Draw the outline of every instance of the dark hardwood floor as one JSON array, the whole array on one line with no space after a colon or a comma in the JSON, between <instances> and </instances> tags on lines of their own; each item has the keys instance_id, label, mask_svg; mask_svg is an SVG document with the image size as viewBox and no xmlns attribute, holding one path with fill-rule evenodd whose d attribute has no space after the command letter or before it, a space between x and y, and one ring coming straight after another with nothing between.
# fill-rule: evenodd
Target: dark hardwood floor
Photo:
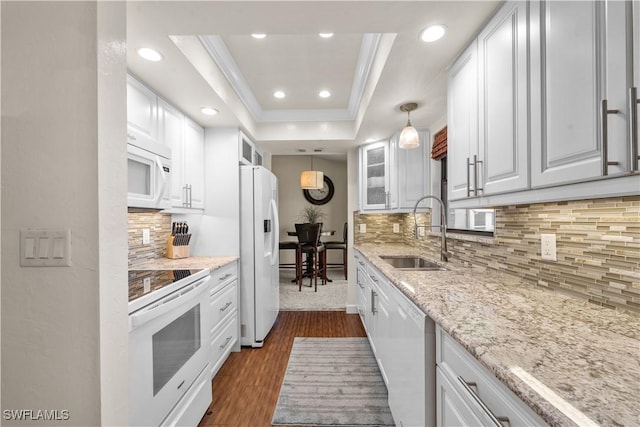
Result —
<instances>
[{"instance_id":1,"label":"dark hardwood floor","mask_svg":"<svg viewBox=\"0 0 640 427\"><path fill-rule=\"evenodd\" d=\"M320 312L282 311L279 316L271 332L267 337L263 348L257 349L243 347L240 353L232 353L213 380L213 400L208 412L198 426L232 426L263 427L271 426L271 421L277 401L281 384L285 373L290 352L295 337L365 337L366 335L358 315L338 311Z\"/></svg>"}]
</instances>

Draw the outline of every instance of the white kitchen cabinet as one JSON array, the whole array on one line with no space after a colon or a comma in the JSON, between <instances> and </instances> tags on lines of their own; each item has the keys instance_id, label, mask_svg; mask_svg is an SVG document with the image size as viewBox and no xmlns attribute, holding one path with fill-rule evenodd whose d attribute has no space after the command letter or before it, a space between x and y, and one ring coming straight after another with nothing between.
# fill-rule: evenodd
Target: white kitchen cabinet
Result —
<instances>
[{"instance_id":1,"label":"white kitchen cabinet","mask_svg":"<svg viewBox=\"0 0 640 427\"><path fill-rule=\"evenodd\" d=\"M505 4L490 21L477 38L478 58L478 159L477 171L471 171L478 174L478 194L489 194L526 189L528 185L528 110L527 25L527 1L513 1ZM475 154L472 149L470 158ZM454 164L459 167L461 161Z\"/></svg>"},{"instance_id":2,"label":"white kitchen cabinet","mask_svg":"<svg viewBox=\"0 0 640 427\"><path fill-rule=\"evenodd\" d=\"M435 421L435 376L435 324L409 300L383 275L356 251L354 256L357 267L358 297L358 308L380 371L388 390L388 401L396 425L414 426L433 425Z\"/></svg>"},{"instance_id":3,"label":"white kitchen cabinet","mask_svg":"<svg viewBox=\"0 0 640 427\"><path fill-rule=\"evenodd\" d=\"M479 186L478 179L479 156L478 147L478 84L477 41L473 40L467 48L461 54L450 68L448 76L448 129L448 144L447 159L448 185L447 194L450 201L476 195Z\"/></svg>"},{"instance_id":4,"label":"white kitchen cabinet","mask_svg":"<svg viewBox=\"0 0 640 427\"><path fill-rule=\"evenodd\" d=\"M183 153L184 159L184 182L187 187L188 197L188 207L200 209L204 208L205 187L204 172L204 129L190 119L185 118L184 139L184 149Z\"/></svg>"},{"instance_id":5,"label":"white kitchen cabinet","mask_svg":"<svg viewBox=\"0 0 640 427\"><path fill-rule=\"evenodd\" d=\"M399 133L394 134L389 140L381 141L365 145L360 148L360 206L362 211L403 210L411 210L418 199L429 192L429 132L422 130L417 132L420 138L420 147L413 149L402 149L398 147Z\"/></svg>"},{"instance_id":6,"label":"white kitchen cabinet","mask_svg":"<svg viewBox=\"0 0 640 427\"><path fill-rule=\"evenodd\" d=\"M448 376L443 373L442 369L437 366L436 373L436 427L457 427L482 426L483 422L470 408L451 381Z\"/></svg>"},{"instance_id":7,"label":"white kitchen cabinet","mask_svg":"<svg viewBox=\"0 0 640 427\"><path fill-rule=\"evenodd\" d=\"M389 194L390 190L389 167L390 163L389 156L389 141L381 141L363 146L360 150L361 172L360 180L361 196L361 210L375 210L388 209L390 205Z\"/></svg>"},{"instance_id":8,"label":"white kitchen cabinet","mask_svg":"<svg viewBox=\"0 0 640 427\"><path fill-rule=\"evenodd\" d=\"M525 426L542 426L547 424L479 362L439 326L436 326L436 352L437 374L436 402L438 426L462 425L508 425L512 427Z\"/></svg>"},{"instance_id":9,"label":"white kitchen cabinet","mask_svg":"<svg viewBox=\"0 0 640 427\"><path fill-rule=\"evenodd\" d=\"M232 351L240 351L239 331L239 295L237 262L233 262L212 272L211 276L210 301L210 311L211 327L209 335L209 341L211 346L210 375L213 378Z\"/></svg>"},{"instance_id":10,"label":"white kitchen cabinet","mask_svg":"<svg viewBox=\"0 0 640 427\"><path fill-rule=\"evenodd\" d=\"M169 103L160 98L158 102L160 129L160 141L172 149L172 190L171 194L172 206L176 208L185 208L204 209L204 130L198 125L184 115Z\"/></svg>"},{"instance_id":11,"label":"white kitchen cabinet","mask_svg":"<svg viewBox=\"0 0 640 427\"><path fill-rule=\"evenodd\" d=\"M127 124L128 142L141 141L150 142L158 142L158 126L157 95L152 91L133 77L127 74Z\"/></svg>"},{"instance_id":12,"label":"white kitchen cabinet","mask_svg":"<svg viewBox=\"0 0 640 427\"><path fill-rule=\"evenodd\" d=\"M633 84L633 69L634 54L638 55L638 46L632 45L632 2L607 1L597 2L569 2L535 1L531 4L531 97L532 187L556 185L598 178L602 176L626 174L632 169L629 129L628 93Z\"/></svg>"},{"instance_id":13,"label":"white kitchen cabinet","mask_svg":"<svg viewBox=\"0 0 640 427\"><path fill-rule=\"evenodd\" d=\"M238 145L240 163L246 165L263 166L263 153L261 149L252 141L245 135L241 131L240 134Z\"/></svg>"}]
</instances>

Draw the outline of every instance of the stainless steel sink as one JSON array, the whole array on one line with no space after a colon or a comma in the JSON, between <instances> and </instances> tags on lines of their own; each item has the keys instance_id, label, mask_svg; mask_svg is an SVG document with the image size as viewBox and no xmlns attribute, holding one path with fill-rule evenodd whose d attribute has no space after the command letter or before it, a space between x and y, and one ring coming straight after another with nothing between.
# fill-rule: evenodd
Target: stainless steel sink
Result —
<instances>
[{"instance_id":1,"label":"stainless steel sink","mask_svg":"<svg viewBox=\"0 0 640 427\"><path fill-rule=\"evenodd\" d=\"M443 266L433 261L417 256L393 256L381 256L379 257L395 268L402 270L422 271L439 270L447 270Z\"/></svg>"}]
</instances>

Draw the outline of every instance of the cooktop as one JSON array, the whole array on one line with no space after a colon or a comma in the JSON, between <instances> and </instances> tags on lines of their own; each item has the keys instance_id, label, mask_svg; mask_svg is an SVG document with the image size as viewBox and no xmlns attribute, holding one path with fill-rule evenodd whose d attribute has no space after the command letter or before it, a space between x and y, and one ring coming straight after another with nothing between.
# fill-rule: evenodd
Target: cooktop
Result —
<instances>
[{"instance_id":1,"label":"cooktop","mask_svg":"<svg viewBox=\"0 0 640 427\"><path fill-rule=\"evenodd\" d=\"M128 274L129 292L129 303L141 297L158 290L197 273L203 270L129 270Z\"/></svg>"}]
</instances>

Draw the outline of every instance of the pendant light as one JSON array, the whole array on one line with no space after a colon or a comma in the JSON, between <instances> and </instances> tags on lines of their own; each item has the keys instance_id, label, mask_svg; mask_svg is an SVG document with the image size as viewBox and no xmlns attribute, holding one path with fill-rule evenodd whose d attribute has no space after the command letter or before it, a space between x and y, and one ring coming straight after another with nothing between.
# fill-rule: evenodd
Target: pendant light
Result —
<instances>
[{"instance_id":1,"label":"pendant light","mask_svg":"<svg viewBox=\"0 0 640 427\"><path fill-rule=\"evenodd\" d=\"M313 170L313 156L310 156L311 160L311 170L303 171L300 176L300 185L301 189L305 190L318 189L322 189L324 185L323 180L324 176L323 172Z\"/></svg>"},{"instance_id":2,"label":"pendant light","mask_svg":"<svg viewBox=\"0 0 640 427\"><path fill-rule=\"evenodd\" d=\"M407 103L400 106L400 111L407 112L408 118L407 125L402 129L399 140L399 148L408 149L415 148L419 147L420 144L418 132L416 130L411 124L410 119L410 112L417 108L417 103Z\"/></svg>"}]
</instances>

